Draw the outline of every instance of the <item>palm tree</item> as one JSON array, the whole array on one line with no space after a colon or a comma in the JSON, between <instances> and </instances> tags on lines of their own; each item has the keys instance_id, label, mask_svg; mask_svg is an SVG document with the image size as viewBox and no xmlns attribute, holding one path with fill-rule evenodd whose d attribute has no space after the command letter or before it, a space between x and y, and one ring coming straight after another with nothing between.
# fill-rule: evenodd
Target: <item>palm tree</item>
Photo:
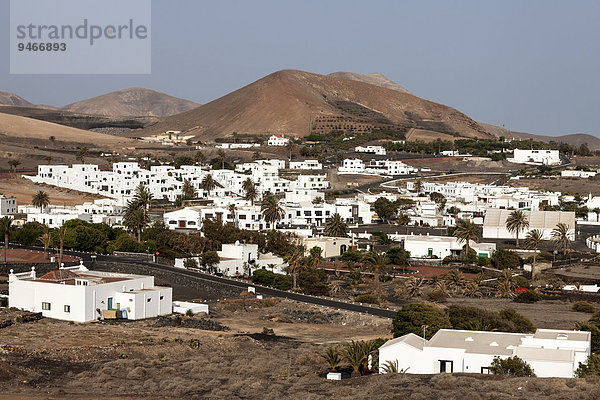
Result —
<instances>
[{"instance_id":1,"label":"palm tree","mask_svg":"<svg viewBox=\"0 0 600 400\"><path fill-rule=\"evenodd\" d=\"M4 234L4 262L6 265L7 261L7 253L9 242L9 238L10 230L13 220L13 218L9 216L5 216L5 217L0 218L0 232Z\"/></svg>"},{"instance_id":2,"label":"palm tree","mask_svg":"<svg viewBox=\"0 0 600 400\"><path fill-rule=\"evenodd\" d=\"M49 248L51 244L51 237L48 232L45 232L45 233L41 235L38 239L38 240L44 247L44 251L45 259L49 259Z\"/></svg>"},{"instance_id":3,"label":"palm tree","mask_svg":"<svg viewBox=\"0 0 600 400\"><path fill-rule=\"evenodd\" d=\"M221 169L225 169L224 167L225 165L226 155L224 150L223 149L219 149L217 153L219 161L221 162Z\"/></svg>"},{"instance_id":4,"label":"palm tree","mask_svg":"<svg viewBox=\"0 0 600 400\"><path fill-rule=\"evenodd\" d=\"M473 281L469 281L465 286L463 290L463 295L469 297L481 297L482 295L479 284L477 282Z\"/></svg>"},{"instance_id":5,"label":"palm tree","mask_svg":"<svg viewBox=\"0 0 600 400\"><path fill-rule=\"evenodd\" d=\"M571 244L571 240L569 236L570 229L568 225L564 223L560 223L551 231L552 240L556 247L558 249L562 251L563 255L570 254Z\"/></svg>"},{"instance_id":6,"label":"palm tree","mask_svg":"<svg viewBox=\"0 0 600 400\"><path fill-rule=\"evenodd\" d=\"M32 204L36 207L40 207L40 211L43 212L43 209L49 205L50 203L49 195L44 191L40 190L33 196L32 200Z\"/></svg>"},{"instance_id":7,"label":"palm tree","mask_svg":"<svg viewBox=\"0 0 600 400\"><path fill-rule=\"evenodd\" d=\"M189 179L185 179L183 183L182 189L183 195L186 199L192 199L197 197L197 193L196 189L193 185Z\"/></svg>"},{"instance_id":8,"label":"palm tree","mask_svg":"<svg viewBox=\"0 0 600 400\"><path fill-rule=\"evenodd\" d=\"M216 185L216 182L210 174L207 174L203 179L200 185L200 187L210 195L210 192L215 189Z\"/></svg>"},{"instance_id":9,"label":"palm tree","mask_svg":"<svg viewBox=\"0 0 600 400\"><path fill-rule=\"evenodd\" d=\"M148 213L151 204L153 200L153 195L143 184L139 184L136 188L135 194L133 198L133 202L137 205L137 207L143 211L144 218L149 220Z\"/></svg>"},{"instance_id":10,"label":"palm tree","mask_svg":"<svg viewBox=\"0 0 600 400\"><path fill-rule=\"evenodd\" d=\"M205 162L206 158L206 156L201 151L197 151L194 156L194 160L196 164L201 164Z\"/></svg>"},{"instance_id":11,"label":"palm tree","mask_svg":"<svg viewBox=\"0 0 600 400\"><path fill-rule=\"evenodd\" d=\"M447 281L451 288L453 292L455 292L461 287L464 282L464 278L460 271L456 269L453 269L453 270L446 274L445 279Z\"/></svg>"},{"instance_id":12,"label":"palm tree","mask_svg":"<svg viewBox=\"0 0 600 400\"><path fill-rule=\"evenodd\" d=\"M293 290L297 290L297 277L298 271L300 267L300 262L302 258L302 250L296 247L289 253L287 255L284 259L288 265L288 270L292 276Z\"/></svg>"},{"instance_id":13,"label":"palm tree","mask_svg":"<svg viewBox=\"0 0 600 400\"><path fill-rule=\"evenodd\" d=\"M335 213L331 218L324 226L324 232L325 236L334 237L347 237L348 226L343 220L339 213Z\"/></svg>"},{"instance_id":14,"label":"palm tree","mask_svg":"<svg viewBox=\"0 0 600 400\"><path fill-rule=\"evenodd\" d=\"M245 200L250 201L253 206L254 202L258 196L258 191L255 184L254 183L251 178L247 178L243 183L242 187L245 193L244 198Z\"/></svg>"},{"instance_id":15,"label":"palm tree","mask_svg":"<svg viewBox=\"0 0 600 400\"><path fill-rule=\"evenodd\" d=\"M63 253L64 241L67 233L67 229L65 226L61 226L57 231L59 243L59 252L58 263L59 267L61 266L63 257Z\"/></svg>"},{"instance_id":16,"label":"palm tree","mask_svg":"<svg viewBox=\"0 0 600 400\"><path fill-rule=\"evenodd\" d=\"M143 230L148 223L149 219L142 209L137 207L135 203L131 202L127 206L123 220L123 225L129 230L133 232L137 240L141 242L141 235Z\"/></svg>"},{"instance_id":17,"label":"palm tree","mask_svg":"<svg viewBox=\"0 0 600 400\"><path fill-rule=\"evenodd\" d=\"M264 219L267 223L271 225L274 230L275 228L275 224L283 218L285 213L282 207L281 207L277 198L271 195L264 199L261 207L261 211Z\"/></svg>"},{"instance_id":18,"label":"palm tree","mask_svg":"<svg viewBox=\"0 0 600 400\"><path fill-rule=\"evenodd\" d=\"M515 294L513 290L514 289L510 284L509 282L505 281L498 281L497 286L496 298L497 297L506 298L510 298L515 296Z\"/></svg>"},{"instance_id":19,"label":"palm tree","mask_svg":"<svg viewBox=\"0 0 600 400\"><path fill-rule=\"evenodd\" d=\"M381 253L372 251L367 253L363 259L363 261L367 263L374 272L374 279L375 287L378 288L379 286L379 276L381 271L382 271L389 265L390 261L388 257L385 253Z\"/></svg>"},{"instance_id":20,"label":"palm tree","mask_svg":"<svg viewBox=\"0 0 600 400\"><path fill-rule=\"evenodd\" d=\"M407 297L411 298L423 295L422 294L422 290L425 282L423 278L412 277L405 281L404 286L404 291Z\"/></svg>"},{"instance_id":21,"label":"palm tree","mask_svg":"<svg viewBox=\"0 0 600 400\"><path fill-rule=\"evenodd\" d=\"M310 249L309 253L308 264L313 268L318 268L323 260L322 255L322 250L320 247L316 246L311 249Z\"/></svg>"},{"instance_id":22,"label":"palm tree","mask_svg":"<svg viewBox=\"0 0 600 400\"><path fill-rule=\"evenodd\" d=\"M385 374L400 373L399 363L398 360L393 360L395 361L387 360L381 368L381 372Z\"/></svg>"},{"instance_id":23,"label":"palm tree","mask_svg":"<svg viewBox=\"0 0 600 400\"><path fill-rule=\"evenodd\" d=\"M534 229L536 230L529 231L526 236L524 245L528 249L532 249L534 250L532 266L531 276L533 281L535 279L536 271L535 269L536 265L536 259L539 246L543 238L543 232L538 229Z\"/></svg>"},{"instance_id":24,"label":"palm tree","mask_svg":"<svg viewBox=\"0 0 600 400\"><path fill-rule=\"evenodd\" d=\"M12 159L8 161L9 166L10 166L14 173L15 172L17 171L17 167L22 163L20 161L15 159Z\"/></svg>"},{"instance_id":25,"label":"palm tree","mask_svg":"<svg viewBox=\"0 0 600 400\"><path fill-rule=\"evenodd\" d=\"M400 225L406 225L410 224L411 221L410 216L403 212L400 212L397 217L397 224Z\"/></svg>"},{"instance_id":26,"label":"palm tree","mask_svg":"<svg viewBox=\"0 0 600 400\"><path fill-rule=\"evenodd\" d=\"M331 372L336 372L337 368L341 361L341 354L339 350L336 346L332 346L327 348L325 352L319 355L329 364Z\"/></svg>"},{"instance_id":27,"label":"palm tree","mask_svg":"<svg viewBox=\"0 0 600 400\"><path fill-rule=\"evenodd\" d=\"M515 233L516 237L516 247L519 248L519 233L527 229L530 225L528 220L525 214L522 210L516 210L511 212L507 218L506 222L506 226L507 230L511 233Z\"/></svg>"},{"instance_id":28,"label":"palm tree","mask_svg":"<svg viewBox=\"0 0 600 400\"><path fill-rule=\"evenodd\" d=\"M421 192L423 188L423 182L419 179L417 179L414 183L414 190L417 194L417 196L420 196Z\"/></svg>"},{"instance_id":29,"label":"palm tree","mask_svg":"<svg viewBox=\"0 0 600 400\"><path fill-rule=\"evenodd\" d=\"M237 206L233 203L228 206L228 210L231 216L234 221L234 224L236 221L236 216Z\"/></svg>"},{"instance_id":30,"label":"palm tree","mask_svg":"<svg viewBox=\"0 0 600 400\"><path fill-rule=\"evenodd\" d=\"M353 370L351 376L356 376L360 374L360 370L364 365L367 360L369 353L369 348L365 344L365 342L355 341L350 342L352 343L347 343L342 350L341 354L344 359L352 366Z\"/></svg>"},{"instance_id":31,"label":"palm tree","mask_svg":"<svg viewBox=\"0 0 600 400\"><path fill-rule=\"evenodd\" d=\"M459 243L465 241L465 262L468 262L468 260L470 249L470 242L472 241L477 242L480 237L480 228L473 223L467 220L461 220L457 225L457 227L453 234L453 236L459 239Z\"/></svg>"}]
</instances>

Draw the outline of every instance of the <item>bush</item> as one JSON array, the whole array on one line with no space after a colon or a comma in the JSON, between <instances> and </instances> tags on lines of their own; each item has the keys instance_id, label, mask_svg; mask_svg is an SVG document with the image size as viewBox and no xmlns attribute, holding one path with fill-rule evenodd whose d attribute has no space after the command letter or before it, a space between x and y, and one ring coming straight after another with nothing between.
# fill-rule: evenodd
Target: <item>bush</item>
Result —
<instances>
[{"instance_id":1,"label":"bush","mask_svg":"<svg viewBox=\"0 0 600 400\"><path fill-rule=\"evenodd\" d=\"M528 303L530 304L541 300L541 295L537 292L534 290L527 290L523 292L518 294L514 299L515 302L520 303Z\"/></svg>"},{"instance_id":2,"label":"bush","mask_svg":"<svg viewBox=\"0 0 600 400\"><path fill-rule=\"evenodd\" d=\"M402 336L409 333L413 333L420 336L423 336L423 325L427 326L425 333L425 338L430 339L439 329L452 328L449 318L443 310L436 306L416 303L403 306L395 315L392 322L392 332L394 337Z\"/></svg>"},{"instance_id":3,"label":"bush","mask_svg":"<svg viewBox=\"0 0 600 400\"><path fill-rule=\"evenodd\" d=\"M429 292L426 297L428 301L434 302L437 303L445 303L447 300L447 295L444 291L435 289Z\"/></svg>"},{"instance_id":4,"label":"bush","mask_svg":"<svg viewBox=\"0 0 600 400\"><path fill-rule=\"evenodd\" d=\"M583 322L577 323L574 330L583 331L587 331L591 333L591 349L592 353L600 352L600 330L597 325L591 321L587 323Z\"/></svg>"},{"instance_id":5,"label":"bush","mask_svg":"<svg viewBox=\"0 0 600 400\"><path fill-rule=\"evenodd\" d=\"M355 297L354 302L379 305L379 300L377 296L373 294L362 294Z\"/></svg>"},{"instance_id":6,"label":"bush","mask_svg":"<svg viewBox=\"0 0 600 400\"><path fill-rule=\"evenodd\" d=\"M489 369L493 374L500 375L522 377L535 377L535 375L529 364L524 361L520 358L515 356L504 359L499 358L501 357L495 357Z\"/></svg>"},{"instance_id":7,"label":"bush","mask_svg":"<svg viewBox=\"0 0 600 400\"><path fill-rule=\"evenodd\" d=\"M292 288L292 283L290 279L285 275L279 274L263 269L259 269L253 272L252 278L252 282L258 284L265 286L272 287L276 289L284 290L288 290Z\"/></svg>"},{"instance_id":8,"label":"bush","mask_svg":"<svg viewBox=\"0 0 600 400\"><path fill-rule=\"evenodd\" d=\"M584 301L577 301L572 305L571 310L572 311L577 312L590 313L594 313L595 311L595 307L591 303Z\"/></svg>"},{"instance_id":9,"label":"bush","mask_svg":"<svg viewBox=\"0 0 600 400\"><path fill-rule=\"evenodd\" d=\"M536 290L532 289L528 289L521 291L516 294L516 295L513 299L514 302L519 303L525 303L530 304L541 300L542 298L541 296Z\"/></svg>"},{"instance_id":10,"label":"bush","mask_svg":"<svg viewBox=\"0 0 600 400\"><path fill-rule=\"evenodd\" d=\"M590 376L600 376L600 355L591 354L587 359L586 364L580 362L575 374L578 378L582 378Z\"/></svg>"},{"instance_id":11,"label":"bush","mask_svg":"<svg viewBox=\"0 0 600 400\"><path fill-rule=\"evenodd\" d=\"M514 332L527 333L535 331L535 327L531 321L511 309L507 309L496 312L474 307L451 305L447 310L450 321L453 329L494 331L505 332Z\"/></svg>"},{"instance_id":12,"label":"bush","mask_svg":"<svg viewBox=\"0 0 600 400\"><path fill-rule=\"evenodd\" d=\"M329 286L326 282L327 279L326 274L322 269L312 268L305 268L299 272L297 280L298 285L304 294L319 296L325 296L329 294Z\"/></svg>"},{"instance_id":13,"label":"bush","mask_svg":"<svg viewBox=\"0 0 600 400\"><path fill-rule=\"evenodd\" d=\"M529 289L531 286L530 281L526 278L523 276L519 275L515 277L514 277L516 285L520 288L524 288Z\"/></svg>"},{"instance_id":14,"label":"bush","mask_svg":"<svg viewBox=\"0 0 600 400\"><path fill-rule=\"evenodd\" d=\"M515 251L504 249L497 249L493 254L491 258L491 262L494 267L500 269L516 269L521 267L521 259Z\"/></svg>"}]
</instances>

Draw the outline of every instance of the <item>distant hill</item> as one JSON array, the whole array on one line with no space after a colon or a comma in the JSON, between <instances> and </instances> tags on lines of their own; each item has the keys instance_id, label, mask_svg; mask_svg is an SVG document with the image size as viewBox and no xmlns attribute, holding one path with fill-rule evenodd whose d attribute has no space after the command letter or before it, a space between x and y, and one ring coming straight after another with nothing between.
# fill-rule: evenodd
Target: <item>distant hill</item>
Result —
<instances>
[{"instance_id":1,"label":"distant hill","mask_svg":"<svg viewBox=\"0 0 600 400\"><path fill-rule=\"evenodd\" d=\"M329 74L329 76L353 80L370 84L390 89L396 90L403 93L413 94L397 83L390 80L386 77L380 73L363 74L341 71Z\"/></svg>"},{"instance_id":2,"label":"distant hill","mask_svg":"<svg viewBox=\"0 0 600 400\"><path fill-rule=\"evenodd\" d=\"M83 114L91 114L109 116L142 116L165 117L181 113L196 108L199 104L145 88L133 87L70 104L60 110Z\"/></svg>"},{"instance_id":3,"label":"distant hill","mask_svg":"<svg viewBox=\"0 0 600 400\"><path fill-rule=\"evenodd\" d=\"M496 137L504 136L508 139L512 138L521 139L531 139L544 142L563 142L575 146L579 146L584 143L587 144L589 149L593 151L600 150L600 138L589 134L570 134L558 136L552 136L510 131L500 127L483 123L479 124L483 126Z\"/></svg>"},{"instance_id":4,"label":"distant hill","mask_svg":"<svg viewBox=\"0 0 600 400\"><path fill-rule=\"evenodd\" d=\"M231 135L233 132L259 134L281 133L297 137L304 137L316 129L320 130L333 129L361 130L379 126L423 129L452 135L457 134L468 137L492 137L485 129L466 115L455 109L419 98L411 94L355 80L294 70L283 70L269 75L240 89L190 111L167 118L155 125L143 130L142 134L149 135L170 130L186 131L204 140L210 140Z\"/></svg>"},{"instance_id":5,"label":"distant hill","mask_svg":"<svg viewBox=\"0 0 600 400\"><path fill-rule=\"evenodd\" d=\"M30 107L34 107L34 105L21 97L13 93L5 92L0 92L0 106L5 106L3 105L9 106Z\"/></svg>"}]
</instances>

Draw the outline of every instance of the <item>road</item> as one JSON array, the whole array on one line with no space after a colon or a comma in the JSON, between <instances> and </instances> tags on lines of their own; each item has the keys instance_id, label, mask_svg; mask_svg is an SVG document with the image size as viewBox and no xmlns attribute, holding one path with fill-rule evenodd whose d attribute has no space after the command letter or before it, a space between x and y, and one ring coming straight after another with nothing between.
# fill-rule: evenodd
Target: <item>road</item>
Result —
<instances>
[{"instance_id":1,"label":"road","mask_svg":"<svg viewBox=\"0 0 600 400\"><path fill-rule=\"evenodd\" d=\"M182 269L125 257L89 253L64 250L63 254L79 257L86 261L92 261L92 256L95 256L97 261L104 261L122 263L134 263L144 265L150 268L169 272L169 273L210 282L219 285L231 286L246 290L251 286L255 288L257 294L273 297L288 299L314 305L360 313L386 318L393 318L396 312L393 310L334 300L329 298L317 297L260 286L255 285L249 282L220 277L195 271ZM24 246L11 246L12 247L32 250L43 251L44 248Z\"/></svg>"}]
</instances>

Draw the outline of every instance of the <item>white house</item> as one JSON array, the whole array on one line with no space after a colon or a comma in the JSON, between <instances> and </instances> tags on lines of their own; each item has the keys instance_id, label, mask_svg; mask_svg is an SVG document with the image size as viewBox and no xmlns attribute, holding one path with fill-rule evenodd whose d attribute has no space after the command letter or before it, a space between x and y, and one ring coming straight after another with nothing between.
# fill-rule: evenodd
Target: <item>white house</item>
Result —
<instances>
[{"instance_id":1,"label":"white house","mask_svg":"<svg viewBox=\"0 0 600 400\"><path fill-rule=\"evenodd\" d=\"M290 161L289 164L289 169L308 170L319 170L323 169L323 165L317 160L305 160L303 161Z\"/></svg>"},{"instance_id":2,"label":"white house","mask_svg":"<svg viewBox=\"0 0 600 400\"><path fill-rule=\"evenodd\" d=\"M533 334L441 329L428 341L412 333L390 340L379 348L379 364L382 374L384 365L388 362L397 362L399 368L411 374L460 373L471 373L490 374L489 367L495 357L505 358L516 356L522 359L530 365L537 377L555 377L572 378L580 363L585 363L591 352L591 332L539 329Z\"/></svg>"},{"instance_id":3,"label":"white house","mask_svg":"<svg viewBox=\"0 0 600 400\"><path fill-rule=\"evenodd\" d=\"M356 153L365 153L379 155L386 155L386 151L384 147L380 146L358 146L354 149Z\"/></svg>"},{"instance_id":4,"label":"white house","mask_svg":"<svg viewBox=\"0 0 600 400\"><path fill-rule=\"evenodd\" d=\"M322 257L327 258L340 256L352 246L352 238L324 237L314 237L312 238L303 238L303 243L306 255L310 255L310 250L315 247L319 247L322 251Z\"/></svg>"},{"instance_id":5,"label":"white house","mask_svg":"<svg viewBox=\"0 0 600 400\"><path fill-rule=\"evenodd\" d=\"M530 164L541 165L558 165L561 163L559 150L534 150L518 149L514 149L514 154L512 158L507 158L507 161L514 163Z\"/></svg>"},{"instance_id":6,"label":"white house","mask_svg":"<svg viewBox=\"0 0 600 400\"><path fill-rule=\"evenodd\" d=\"M0 195L0 216L8 216L16 214L18 209L17 205L16 198L12 196L8 196Z\"/></svg>"},{"instance_id":7,"label":"white house","mask_svg":"<svg viewBox=\"0 0 600 400\"><path fill-rule=\"evenodd\" d=\"M269 137L267 144L269 146L285 146L289 143L289 139L287 137L286 139L284 135L273 135Z\"/></svg>"},{"instance_id":8,"label":"white house","mask_svg":"<svg viewBox=\"0 0 600 400\"><path fill-rule=\"evenodd\" d=\"M565 170L561 171L561 177L567 177L584 178L588 178L596 176L597 172L595 171L572 170L571 170Z\"/></svg>"},{"instance_id":9,"label":"white house","mask_svg":"<svg viewBox=\"0 0 600 400\"><path fill-rule=\"evenodd\" d=\"M529 211L525 210L524 213L529 223L527 230L519 233L520 238L524 238L527 231L534 230L540 230L543 234L543 240L552 240L552 232L559 223L565 223L569 228L568 236L571 240L575 240L575 212L549 211ZM506 220L512 211L504 209L488 209L485 214L482 236L483 238L502 239L516 239L516 232L509 232L506 226Z\"/></svg>"},{"instance_id":10,"label":"white house","mask_svg":"<svg viewBox=\"0 0 600 400\"><path fill-rule=\"evenodd\" d=\"M154 276L137 275L87 270L83 263L79 266L58 269L38 277L34 268L29 272L16 274L11 270L9 277L9 306L34 312L41 312L45 317L78 322L87 322L100 318L102 310L121 310L127 319L144 319L172 313L172 288L154 286Z\"/></svg>"},{"instance_id":11,"label":"white house","mask_svg":"<svg viewBox=\"0 0 600 400\"><path fill-rule=\"evenodd\" d=\"M465 245L465 241L459 241L456 237L420 235L411 235L403 237L404 246L405 250L409 251L412 258L437 258L442 259L450 255L459 256ZM470 246L476 253L480 257L484 257L489 258L496 249L495 243L477 243L471 240Z\"/></svg>"}]
</instances>

